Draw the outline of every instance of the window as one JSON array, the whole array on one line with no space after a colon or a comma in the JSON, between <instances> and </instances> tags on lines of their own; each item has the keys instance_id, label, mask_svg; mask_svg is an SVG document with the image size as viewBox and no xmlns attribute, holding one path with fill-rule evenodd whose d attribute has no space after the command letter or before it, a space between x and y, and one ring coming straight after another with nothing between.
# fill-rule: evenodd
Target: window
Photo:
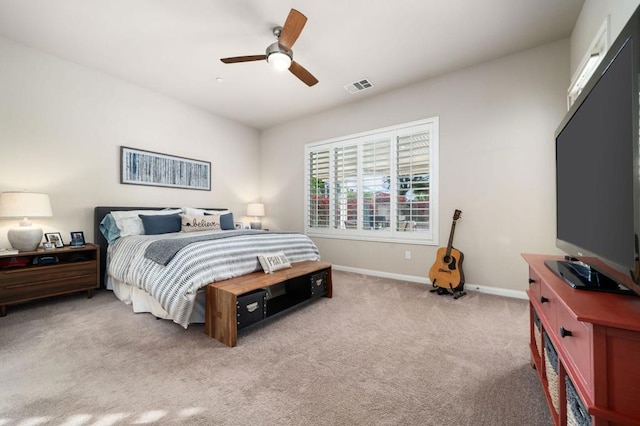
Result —
<instances>
[{"instance_id":1,"label":"window","mask_svg":"<svg viewBox=\"0 0 640 426\"><path fill-rule=\"evenodd\" d=\"M567 103L568 108L571 107L580 94L607 52L610 44L609 38L610 30L610 16L608 15L598 31L588 50L586 55L582 60L572 80L572 82L568 90Z\"/></svg>"},{"instance_id":2,"label":"window","mask_svg":"<svg viewBox=\"0 0 640 426\"><path fill-rule=\"evenodd\" d=\"M437 187L438 117L306 145L305 232L309 235L328 237L427 244L437 244Z\"/></svg>"}]
</instances>

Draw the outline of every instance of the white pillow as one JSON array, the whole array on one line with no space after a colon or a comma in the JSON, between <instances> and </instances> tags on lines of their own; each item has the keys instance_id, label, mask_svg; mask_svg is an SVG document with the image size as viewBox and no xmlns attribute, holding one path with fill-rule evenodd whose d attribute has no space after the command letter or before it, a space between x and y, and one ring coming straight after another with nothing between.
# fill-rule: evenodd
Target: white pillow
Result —
<instances>
[{"instance_id":1,"label":"white pillow","mask_svg":"<svg viewBox=\"0 0 640 426\"><path fill-rule=\"evenodd\" d=\"M284 252L277 252L279 253L264 255L258 255L258 259L265 273L272 273L275 271L292 267L289 261Z\"/></svg>"},{"instance_id":2,"label":"white pillow","mask_svg":"<svg viewBox=\"0 0 640 426\"><path fill-rule=\"evenodd\" d=\"M205 213L209 215L218 215L225 214L229 213L229 210L208 210L196 208L188 207L184 207L181 209L183 214L194 216L201 216L205 214Z\"/></svg>"},{"instance_id":3,"label":"white pillow","mask_svg":"<svg viewBox=\"0 0 640 426\"><path fill-rule=\"evenodd\" d=\"M180 209L166 210L145 210L123 211L112 211L111 214L120 232L120 237L135 235L144 235L145 233L143 223L139 216L140 214L147 215L166 215L180 213Z\"/></svg>"}]
</instances>

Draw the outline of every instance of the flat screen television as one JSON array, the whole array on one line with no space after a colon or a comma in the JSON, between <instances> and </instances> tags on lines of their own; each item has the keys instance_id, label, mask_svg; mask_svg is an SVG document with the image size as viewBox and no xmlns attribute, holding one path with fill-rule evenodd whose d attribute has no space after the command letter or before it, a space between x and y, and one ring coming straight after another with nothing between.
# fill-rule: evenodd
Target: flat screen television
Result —
<instances>
[{"instance_id":1,"label":"flat screen television","mask_svg":"<svg viewBox=\"0 0 640 426\"><path fill-rule=\"evenodd\" d=\"M565 118L556 131L556 156L557 246L566 253L565 260L545 262L547 266L568 284L580 289L640 295L638 249L640 205L639 148L639 97L638 86L640 50L640 38L634 40L634 24L628 24L614 44Z\"/></svg>"}]
</instances>

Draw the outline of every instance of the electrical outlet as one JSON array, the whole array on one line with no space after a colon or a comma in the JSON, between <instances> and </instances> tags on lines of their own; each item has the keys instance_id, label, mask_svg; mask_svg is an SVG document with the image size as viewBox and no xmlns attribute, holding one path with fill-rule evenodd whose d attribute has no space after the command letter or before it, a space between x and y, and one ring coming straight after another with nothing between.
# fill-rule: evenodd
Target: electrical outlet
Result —
<instances>
[{"instance_id":1,"label":"electrical outlet","mask_svg":"<svg viewBox=\"0 0 640 426\"><path fill-rule=\"evenodd\" d=\"M410 260L411 258L411 252L409 251L405 251L405 258L406 260Z\"/></svg>"}]
</instances>

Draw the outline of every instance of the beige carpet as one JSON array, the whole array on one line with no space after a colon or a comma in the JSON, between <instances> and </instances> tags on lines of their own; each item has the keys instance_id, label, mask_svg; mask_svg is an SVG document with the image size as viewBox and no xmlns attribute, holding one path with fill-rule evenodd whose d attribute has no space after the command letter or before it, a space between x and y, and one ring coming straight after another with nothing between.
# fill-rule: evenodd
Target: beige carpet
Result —
<instances>
[{"instance_id":1,"label":"beige carpet","mask_svg":"<svg viewBox=\"0 0 640 426\"><path fill-rule=\"evenodd\" d=\"M0 425L98 425L131 424L271 425L548 425L552 423L539 382L528 360L528 302L472 292L458 300L430 293L428 286L334 271L334 299L324 298L252 329L240 331L238 346L231 349L203 334L204 325L192 325L186 330L173 323L144 314L135 314L108 291L100 291L90 300L80 293L8 308L8 315L0 320Z\"/></svg>"}]
</instances>

